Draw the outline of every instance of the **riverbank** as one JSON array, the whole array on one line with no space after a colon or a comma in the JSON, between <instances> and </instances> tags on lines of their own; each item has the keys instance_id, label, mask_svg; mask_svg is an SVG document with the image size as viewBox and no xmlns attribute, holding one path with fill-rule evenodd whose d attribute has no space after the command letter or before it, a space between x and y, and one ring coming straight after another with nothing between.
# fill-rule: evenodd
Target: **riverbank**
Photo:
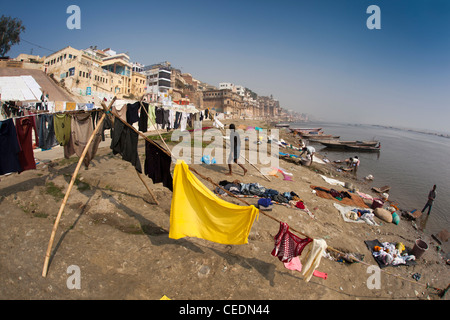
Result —
<instances>
[{"instance_id":1,"label":"riverbank","mask_svg":"<svg viewBox=\"0 0 450 320\"><path fill-rule=\"evenodd\" d=\"M113 155L108 146L102 146L87 170L81 169L64 211L55 239L47 277L41 277L44 258L54 221L78 158L63 159L62 148L49 159L45 152L35 154L42 159L37 169L1 178L0 249L0 299L144 299L157 300L165 295L174 300L271 300L305 300L326 299L339 300L368 299L440 299L430 286L445 289L449 282L448 266L437 249L435 241L414 228L410 221L401 219L399 224L387 223L376 218L377 226L361 223L346 222L334 205L338 201L319 197L310 187L339 188L327 183L321 175L349 183L362 192L373 195L369 185L347 174L335 170L328 164L313 163L311 167L300 166L291 159L280 158L280 168L292 174L291 181L283 180L283 175L270 176L270 183L252 166L246 165L248 172L244 177L241 169L235 165L232 178L225 175L228 171L227 165L192 164L191 167L216 182L224 180L238 180L243 183L256 183L283 192L295 191L315 218L302 210L275 204L269 215L310 236L325 239L328 245L345 253L361 254L365 263L377 265L364 241L369 240L400 242L411 249L416 239L421 238L429 244L429 248L414 266L389 267L385 270L407 280L382 272L380 289L370 289L367 285L367 266L361 263L338 262L336 257L323 258L317 270L327 273L327 279L315 277L306 283L299 272L286 269L280 261L271 255L279 224L261 213L253 225L248 244L237 246L222 245L195 238L175 240L168 238L171 194L161 183L153 185L150 179L145 178L160 204L155 204L130 164ZM81 289L67 288L68 268L72 265L79 266L81 275ZM237 125L268 127L265 123L254 121L233 121ZM297 139L282 129L279 136L289 143L295 143ZM144 141L140 139L138 148L142 163L145 156ZM226 196L226 201L241 204L237 199ZM279 150L287 153L300 154L293 149ZM258 199L246 198L249 203L256 204ZM420 274L420 281L413 280L413 274ZM202 180L205 185L212 190L214 186Z\"/></svg>"}]
</instances>

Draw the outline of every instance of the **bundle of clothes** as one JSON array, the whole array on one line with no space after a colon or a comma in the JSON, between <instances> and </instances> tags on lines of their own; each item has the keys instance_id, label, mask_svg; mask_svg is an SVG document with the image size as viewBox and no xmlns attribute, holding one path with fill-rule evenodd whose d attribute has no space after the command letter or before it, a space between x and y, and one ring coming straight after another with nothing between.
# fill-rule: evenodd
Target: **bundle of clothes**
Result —
<instances>
[{"instance_id":1,"label":"bundle of clothes","mask_svg":"<svg viewBox=\"0 0 450 320\"><path fill-rule=\"evenodd\" d=\"M415 255L411 255L406 248L403 243L399 242L398 243L384 242L382 243L377 240L370 241L365 241L366 246L371 250L373 256L380 267L383 268L388 266L409 265L414 265L416 259Z\"/></svg>"},{"instance_id":2,"label":"bundle of clothes","mask_svg":"<svg viewBox=\"0 0 450 320\"><path fill-rule=\"evenodd\" d=\"M311 218L315 218L314 214L308 209L298 195L294 191L284 192L265 187L257 183L240 183L239 179L231 182L226 180L219 181L219 187L214 188L214 192L219 195L225 195L227 194L222 188L238 197L249 197L262 198L258 202L258 207L262 210L270 210L273 203L293 208L298 208L308 213Z\"/></svg>"}]
</instances>

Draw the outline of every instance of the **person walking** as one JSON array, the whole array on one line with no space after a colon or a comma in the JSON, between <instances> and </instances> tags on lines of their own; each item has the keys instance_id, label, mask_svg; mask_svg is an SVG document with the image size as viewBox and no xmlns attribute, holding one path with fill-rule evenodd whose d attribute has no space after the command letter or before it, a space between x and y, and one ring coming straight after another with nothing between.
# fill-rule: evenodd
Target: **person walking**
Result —
<instances>
[{"instance_id":1,"label":"person walking","mask_svg":"<svg viewBox=\"0 0 450 320\"><path fill-rule=\"evenodd\" d=\"M244 177L247 172L247 170L242 164L238 163L238 161L240 154L240 136L238 132L237 133L235 127L234 123L229 125L230 133L230 140L231 148L228 160L228 164L229 172L225 174L230 177L232 174L232 162L233 162L239 165L244 171Z\"/></svg>"},{"instance_id":2,"label":"person walking","mask_svg":"<svg viewBox=\"0 0 450 320\"><path fill-rule=\"evenodd\" d=\"M428 212L427 214L429 215L434 201L436 197L436 185L434 185L432 189L429 193L428 196L428 200L421 212L423 213L428 207Z\"/></svg>"}]
</instances>

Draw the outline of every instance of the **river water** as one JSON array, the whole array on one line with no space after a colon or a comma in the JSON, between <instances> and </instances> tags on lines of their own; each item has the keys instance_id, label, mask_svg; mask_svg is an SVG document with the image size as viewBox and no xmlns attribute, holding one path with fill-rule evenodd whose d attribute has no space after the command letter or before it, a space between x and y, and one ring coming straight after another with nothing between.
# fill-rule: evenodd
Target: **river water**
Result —
<instances>
[{"instance_id":1,"label":"river water","mask_svg":"<svg viewBox=\"0 0 450 320\"><path fill-rule=\"evenodd\" d=\"M450 231L450 138L410 131L402 129L388 128L378 126L339 124L316 122L291 124L291 128L298 127L314 128L321 127L325 134L340 136L340 140L378 140L381 144L381 151L376 153L348 151L334 151L318 143L306 142L315 147L318 153L327 157L330 161L341 160L358 155L361 162L358 172L358 179L362 179L370 174L375 178L369 186L380 187L386 185L390 185L389 199L399 204L400 208L407 210L417 209L421 211L426 202L428 194L435 183L437 187L437 196L429 216L425 213L417 223L428 234L435 234L444 229ZM448 253L450 246L448 241L442 247Z\"/></svg>"}]
</instances>

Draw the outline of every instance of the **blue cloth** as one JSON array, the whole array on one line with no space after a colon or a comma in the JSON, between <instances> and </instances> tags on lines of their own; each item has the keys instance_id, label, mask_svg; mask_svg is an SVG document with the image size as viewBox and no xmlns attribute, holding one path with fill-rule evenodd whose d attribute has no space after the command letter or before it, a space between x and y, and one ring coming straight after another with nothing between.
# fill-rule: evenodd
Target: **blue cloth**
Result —
<instances>
[{"instance_id":1,"label":"blue cloth","mask_svg":"<svg viewBox=\"0 0 450 320\"><path fill-rule=\"evenodd\" d=\"M258 205L266 207L270 206L272 204L271 199L267 198L262 198L258 200Z\"/></svg>"}]
</instances>

